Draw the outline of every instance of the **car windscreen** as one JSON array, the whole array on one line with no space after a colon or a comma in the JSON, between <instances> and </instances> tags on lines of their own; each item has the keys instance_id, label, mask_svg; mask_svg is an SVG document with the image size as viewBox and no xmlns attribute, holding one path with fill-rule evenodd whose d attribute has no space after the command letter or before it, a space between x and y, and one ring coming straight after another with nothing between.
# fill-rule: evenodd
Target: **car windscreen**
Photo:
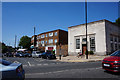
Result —
<instances>
[{"instance_id":1,"label":"car windscreen","mask_svg":"<svg viewBox=\"0 0 120 80\"><path fill-rule=\"evenodd\" d=\"M119 56L120 58L120 50L118 51L117 51L110 55L113 56Z\"/></svg>"},{"instance_id":2,"label":"car windscreen","mask_svg":"<svg viewBox=\"0 0 120 80\"><path fill-rule=\"evenodd\" d=\"M0 64L7 66L11 64L11 62L4 60L0 59Z\"/></svg>"}]
</instances>

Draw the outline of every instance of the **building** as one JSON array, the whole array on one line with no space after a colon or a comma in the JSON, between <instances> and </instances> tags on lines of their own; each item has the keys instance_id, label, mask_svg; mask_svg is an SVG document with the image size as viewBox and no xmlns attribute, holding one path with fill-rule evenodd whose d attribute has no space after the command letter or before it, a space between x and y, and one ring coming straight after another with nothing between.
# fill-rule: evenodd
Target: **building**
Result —
<instances>
[{"instance_id":1,"label":"building","mask_svg":"<svg viewBox=\"0 0 120 80\"><path fill-rule=\"evenodd\" d=\"M87 33L87 35L88 51L92 51L95 53L93 54L102 55L110 54L114 51L120 49L120 27L119 27L114 23L111 22L107 20L101 20L97 21L88 23L87 30L88 35ZM71 55L77 55L80 51L80 49L82 53L85 54L86 48L86 29L85 24L80 24L82 25L73 26L69 27L68 30L68 54Z\"/></svg>"},{"instance_id":2,"label":"building","mask_svg":"<svg viewBox=\"0 0 120 80\"><path fill-rule=\"evenodd\" d=\"M61 49L62 47L65 48L61 50L64 50L64 54L67 55L68 52L68 47L64 47L67 45L68 45L68 32L60 29L57 30L51 31L42 33L37 35L36 40L36 46L39 51L44 52L51 51L55 50L55 54L59 55L59 51L60 53L59 49L61 48L58 48L60 44L62 45ZM34 35L31 40L32 45L34 42ZM66 51L67 53L65 53Z\"/></svg>"}]
</instances>

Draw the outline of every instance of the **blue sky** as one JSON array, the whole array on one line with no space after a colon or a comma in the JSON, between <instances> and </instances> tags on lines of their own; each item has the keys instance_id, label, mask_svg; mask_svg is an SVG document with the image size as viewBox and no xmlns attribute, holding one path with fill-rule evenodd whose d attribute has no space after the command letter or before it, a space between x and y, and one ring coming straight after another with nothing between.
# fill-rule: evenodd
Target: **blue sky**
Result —
<instances>
[{"instance_id":1,"label":"blue sky","mask_svg":"<svg viewBox=\"0 0 120 80\"><path fill-rule=\"evenodd\" d=\"M16 34L17 36L17 45L19 40L22 36L26 35L30 37L33 35L33 28L35 25L36 29L36 34L53 30L59 29L68 30L68 27L85 23L85 13L84 2L3 2L2 5L2 39L5 44L9 45L14 46L14 38ZM113 22L118 18L118 3L116 2L88 2L88 22L97 21L97 20L106 19Z\"/></svg>"}]
</instances>

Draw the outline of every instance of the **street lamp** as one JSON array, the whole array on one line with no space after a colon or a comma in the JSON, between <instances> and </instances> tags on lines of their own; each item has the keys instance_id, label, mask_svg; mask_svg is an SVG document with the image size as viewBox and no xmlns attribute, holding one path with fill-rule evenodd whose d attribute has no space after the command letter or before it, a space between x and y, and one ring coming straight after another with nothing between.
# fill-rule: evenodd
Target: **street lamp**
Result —
<instances>
[{"instance_id":1,"label":"street lamp","mask_svg":"<svg viewBox=\"0 0 120 80\"><path fill-rule=\"evenodd\" d=\"M85 0L85 15L86 27L86 59L88 59L88 55L87 42L87 0Z\"/></svg>"}]
</instances>

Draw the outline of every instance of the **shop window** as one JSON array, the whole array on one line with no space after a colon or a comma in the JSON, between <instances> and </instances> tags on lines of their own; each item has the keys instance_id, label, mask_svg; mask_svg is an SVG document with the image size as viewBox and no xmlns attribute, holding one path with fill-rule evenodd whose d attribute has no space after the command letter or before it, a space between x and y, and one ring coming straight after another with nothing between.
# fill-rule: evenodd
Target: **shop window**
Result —
<instances>
[{"instance_id":1,"label":"shop window","mask_svg":"<svg viewBox=\"0 0 120 80\"><path fill-rule=\"evenodd\" d=\"M91 37L90 40L90 50L95 52L95 37Z\"/></svg>"},{"instance_id":2,"label":"shop window","mask_svg":"<svg viewBox=\"0 0 120 80\"><path fill-rule=\"evenodd\" d=\"M76 39L76 49L80 49L80 39Z\"/></svg>"},{"instance_id":3,"label":"shop window","mask_svg":"<svg viewBox=\"0 0 120 80\"><path fill-rule=\"evenodd\" d=\"M112 42L111 44L111 52L115 51L114 50L114 47Z\"/></svg>"}]
</instances>

